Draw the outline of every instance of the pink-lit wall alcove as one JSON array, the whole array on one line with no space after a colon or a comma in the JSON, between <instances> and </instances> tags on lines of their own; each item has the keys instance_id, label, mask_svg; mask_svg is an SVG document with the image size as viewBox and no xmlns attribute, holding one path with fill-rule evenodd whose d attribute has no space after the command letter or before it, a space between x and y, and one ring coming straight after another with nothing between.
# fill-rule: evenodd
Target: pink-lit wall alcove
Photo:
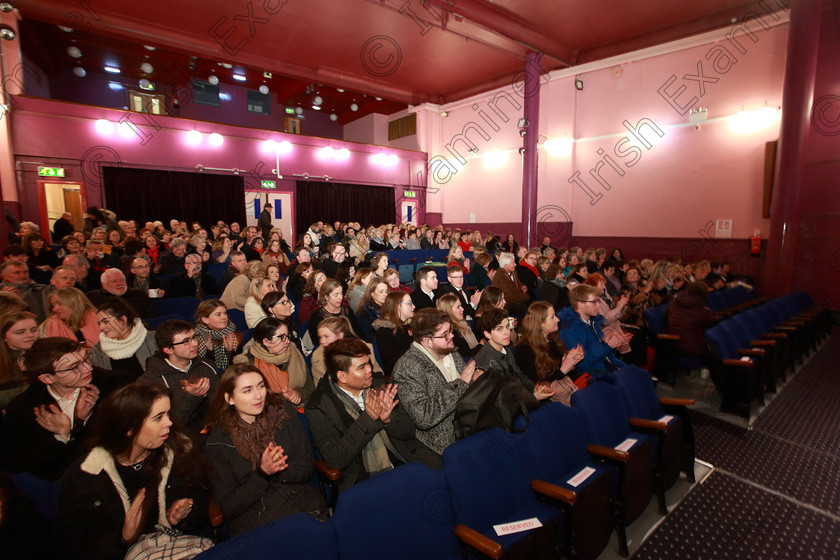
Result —
<instances>
[{"instance_id":1,"label":"pink-lit wall alcove","mask_svg":"<svg viewBox=\"0 0 840 560\"><path fill-rule=\"evenodd\" d=\"M22 217L41 223L37 169L38 165L64 167L68 173L67 181L82 181L86 205L105 205L99 169L103 166L114 165L197 172L197 166L242 170L247 191L260 190L260 179L274 179L275 154L265 149L264 141L270 138L278 142L288 140L293 146L291 153L279 155L279 169L286 179L278 182L277 191L295 192L294 173L315 176L329 175L334 182L395 186L395 221L405 186L417 191L420 198L424 196L426 153L347 142L161 116L148 116L143 114L21 96L14 99L11 122L14 153L18 171L18 186ZM109 133L102 133L95 125L100 118L116 123L129 119L133 126L121 133L117 126ZM325 158L319 150L326 146L350 151L347 159ZM200 145L189 145L184 138L189 130L197 130L204 134ZM221 134L225 140L221 146L210 146L207 135L214 132ZM392 161L384 164L371 161L379 153L393 156Z\"/></svg>"}]
</instances>

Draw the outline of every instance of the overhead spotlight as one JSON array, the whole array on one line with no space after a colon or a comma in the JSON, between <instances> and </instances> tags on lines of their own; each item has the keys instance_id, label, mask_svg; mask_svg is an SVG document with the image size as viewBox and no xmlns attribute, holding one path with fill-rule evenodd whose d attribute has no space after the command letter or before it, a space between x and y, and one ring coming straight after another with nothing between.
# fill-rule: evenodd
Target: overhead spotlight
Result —
<instances>
[{"instance_id":1,"label":"overhead spotlight","mask_svg":"<svg viewBox=\"0 0 840 560\"><path fill-rule=\"evenodd\" d=\"M147 74L153 73L154 69L153 65L147 62L144 62L140 67L141 71Z\"/></svg>"},{"instance_id":2,"label":"overhead spotlight","mask_svg":"<svg viewBox=\"0 0 840 560\"><path fill-rule=\"evenodd\" d=\"M340 88L336 88L336 91L340 93L344 93L345 90Z\"/></svg>"},{"instance_id":3,"label":"overhead spotlight","mask_svg":"<svg viewBox=\"0 0 840 560\"><path fill-rule=\"evenodd\" d=\"M445 117L444 118L448 117L448 113L447 111L443 111L440 113L441 117Z\"/></svg>"},{"instance_id":4,"label":"overhead spotlight","mask_svg":"<svg viewBox=\"0 0 840 560\"><path fill-rule=\"evenodd\" d=\"M527 130L523 128L524 129L520 129L519 134L524 137L525 136L527 135Z\"/></svg>"},{"instance_id":5,"label":"overhead spotlight","mask_svg":"<svg viewBox=\"0 0 840 560\"><path fill-rule=\"evenodd\" d=\"M232 78L238 81L243 81L243 82L247 80L246 76L239 74L234 74L233 73Z\"/></svg>"},{"instance_id":6,"label":"overhead spotlight","mask_svg":"<svg viewBox=\"0 0 840 560\"><path fill-rule=\"evenodd\" d=\"M232 65L227 63L217 63L221 66L226 69L231 69L232 67Z\"/></svg>"},{"instance_id":7,"label":"overhead spotlight","mask_svg":"<svg viewBox=\"0 0 840 560\"><path fill-rule=\"evenodd\" d=\"M356 103L352 103L350 107L351 111L355 112L358 111L359 107Z\"/></svg>"},{"instance_id":8,"label":"overhead spotlight","mask_svg":"<svg viewBox=\"0 0 840 560\"><path fill-rule=\"evenodd\" d=\"M139 86L143 89L149 89L151 85L151 84L150 80L144 78L139 81Z\"/></svg>"},{"instance_id":9,"label":"overhead spotlight","mask_svg":"<svg viewBox=\"0 0 840 560\"><path fill-rule=\"evenodd\" d=\"M264 84L259 87L259 92L264 95L268 95L270 90L268 89L270 88L266 85Z\"/></svg>"},{"instance_id":10,"label":"overhead spotlight","mask_svg":"<svg viewBox=\"0 0 840 560\"><path fill-rule=\"evenodd\" d=\"M526 151L527 150L523 147L520 147L518 150L520 155L524 155Z\"/></svg>"},{"instance_id":11,"label":"overhead spotlight","mask_svg":"<svg viewBox=\"0 0 840 560\"><path fill-rule=\"evenodd\" d=\"M219 84L219 77L214 74L213 74L208 77L207 81L214 86Z\"/></svg>"},{"instance_id":12,"label":"overhead spotlight","mask_svg":"<svg viewBox=\"0 0 840 560\"><path fill-rule=\"evenodd\" d=\"M156 47L147 45L143 45L144 48L149 51L155 51L156 49Z\"/></svg>"},{"instance_id":13,"label":"overhead spotlight","mask_svg":"<svg viewBox=\"0 0 840 560\"><path fill-rule=\"evenodd\" d=\"M110 134L113 132L114 124L106 119L100 119L96 121L95 126L98 131L103 134Z\"/></svg>"},{"instance_id":14,"label":"overhead spotlight","mask_svg":"<svg viewBox=\"0 0 840 560\"><path fill-rule=\"evenodd\" d=\"M117 67L113 66L104 66L104 70L109 73L115 74L119 74L121 70Z\"/></svg>"},{"instance_id":15,"label":"overhead spotlight","mask_svg":"<svg viewBox=\"0 0 840 560\"><path fill-rule=\"evenodd\" d=\"M188 144L195 145L200 144L202 139L202 135L199 131L195 130L191 130L186 133L186 140Z\"/></svg>"},{"instance_id":16,"label":"overhead spotlight","mask_svg":"<svg viewBox=\"0 0 840 560\"><path fill-rule=\"evenodd\" d=\"M321 107L316 105L313 105L312 108L313 110L320 111L321 109Z\"/></svg>"},{"instance_id":17,"label":"overhead spotlight","mask_svg":"<svg viewBox=\"0 0 840 560\"><path fill-rule=\"evenodd\" d=\"M287 154L291 152L293 148L293 146L290 141L284 140L279 143L277 147L277 152L280 154Z\"/></svg>"},{"instance_id":18,"label":"overhead spotlight","mask_svg":"<svg viewBox=\"0 0 840 560\"><path fill-rule=\"evenodd\" d=\"M330 120L334 122L338 120L338 116L334 113L333 113L331 114L330 115Z\"/></svg>"},{"instance_id":19,"label":"overhead spotlight","mask_svg":"<svg viewBox=\"0 0 840 560\"><path fill-rule=\"evenodd\" d=\"M0 3L0 11L7 13L12 11L14 10L13 6L10 3L6 2L2 2L4 3Z\"/></svg>"},{"instance_id":20,"label":"overhead spotlight","mask_svg":"<svg viewBox=\"0 0 840 560\"><path fill-rule=\"evenodd\" d=\"M263 73L264 79L271 79L272 77L272 73L267 71Z\"/></svg>"},{"instance_id":21,"label":"overhead spotlight","mask_svg":"<svg viewBox=\"0 0 840 560\"><path fill-rule=\"evenodd\" d=\"M524 118L520 118L518 121L517 127L521 129L529 128L530 124L528 120Z\"/></svg>"},{"instance_id":22,"label":"overhead spotlight","mask_svg":"<svg viewBox=\"0 0 840 560\"><path fill-rule=\"evenodd\" d=\"M295 109L295 113L298 115L302 115L303 111L302 107L298 107Z\"/></svg>"},{"instance_id":23,"label":"overhead spotlight","mask_svg":"<svg viewBox=\"0 0 840 560\"><path fill-rule=\"evenodd\" d=\"M375 97L375 100L378 101L382 101L382 98L380 97Z\"/></svg>"},{"instance_id":24,"label":"overhead spotlight","mask_svg":"<svg viewBox=\"0 0 840 560\"><path fill-rule=\"evenodd\" d=\"M349 159L350 155L350 151L349 150L345 148L340 148L335 154L335 159L338 160L345 160Z\"/></svg>"},{"instance_id":25,"label":"overhead spotlight","mask_svg":"<svg viewBox=\"0 0 840 560\"><path fill-rule=\"evenodd\" d=\"M316 96L313 100L313 104L316 105L321 105L323 102L323 98L319 96Z\"/></svg>"},{"instance_id":26,"label":"overhead spotlight","mask_svg":"<svg viewBox=\"0 0 840 560\"><path fill-rule=\"evenodd\" d=\"M73 28L64 26L58 26L59 30L66 33L71 33L75 30Z\"/></svg>"},{"instance_id":27,"label":"overhead spotlight","mask_svg":"<svg viewBox=\"0 0 840 560\"><path fill-rule=\"evenodd\" d=\"M69 46L66 50L67 54L72 58L77 59L81 57L82 53L80 49L76 46Z\"/></svg>"},{"instance_id":28,"label":"overhead spotlight","mask_svg":"<svg viewBox=\"0 0 840 560\"><path fill-rule=\"evenodd\" d=\"M208 141L211 146L221 146L225 140L222 135L214 132L210 134Z\"/></svg>"},{"instance_id":29,"label":"overhead spotlight","mask_svg":"<svg viewBox=\"0 0 840 560\"><path fill-rule=\"evenodd\" d=\"M332 147L328 146L321 148L319 156L326 159L334 157L335 153L335 151Z\"/></svg>"},{"instance_id":30,"label":"overhead spotlight","mask_svg":"<svg viewBox=\"0 0 840 560\"><path fill-rule=\"evenodd\" d=\"M86 75L86 71L83 67L79 66L75 67L74 66L73 72L77 77L84 78Z\"/></svg>"},{"instance_id":31,"label":"overhead spotlight","mask_svg":"<svg viewBox=\"0 0 840 560\"><path fill-rule=\"evenodd\" d=\"M579 76L575 78L575 88L578 90L583 90L584 88L584 84L582 79Z\"/></svg>"},{"instance_id":32,"label":"overhead spotlight","mask_svg":"<svg viewBox=\"0 0 840 560\"><path fill-rule=\"evenodd\" d=\"M3 25L0 29L0 38L7 41L11 41L15 39L16 35L14 31L10 28Z\"/></svg>"}]
</instances>

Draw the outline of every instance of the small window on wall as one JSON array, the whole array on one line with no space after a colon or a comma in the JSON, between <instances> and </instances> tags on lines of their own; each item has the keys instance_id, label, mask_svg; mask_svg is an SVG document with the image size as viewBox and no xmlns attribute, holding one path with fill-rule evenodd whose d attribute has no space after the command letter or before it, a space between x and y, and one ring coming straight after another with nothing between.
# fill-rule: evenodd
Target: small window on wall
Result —
<instances>
[{"instance_id":1,"label":"small window on wall","mask_svg":"<svg viewBox=\"0 0 840 560\"><path fill-rule=\"evenodd\" d=\"M148 114L161 115L165 114L165 97L161 95L148 94L135 91L129 91L129 106L131 111L147 113Z\"/></svg>"},{"instance_id":2,"label":"small window on wall","mask_svg":"<svg viewBox=\"0 0 840 560\"><path fill-rule=\"evenodd\" d=\"M263 94L258 91L249 90L248 92L247 110L249 112L267 115L270 115L270 94Z\"/></svg>"},{"instance_id":3,"label":"small window on wall","mask_svg":"<svg viewBox=\"0 0 840 560\"><path fill-rule=\"evenodd\" d=\"M288 133L297 134L301 134L301 119L296 117L290 117L286 116L284 122L284 132Z\"/></svg>"}]
</instances>

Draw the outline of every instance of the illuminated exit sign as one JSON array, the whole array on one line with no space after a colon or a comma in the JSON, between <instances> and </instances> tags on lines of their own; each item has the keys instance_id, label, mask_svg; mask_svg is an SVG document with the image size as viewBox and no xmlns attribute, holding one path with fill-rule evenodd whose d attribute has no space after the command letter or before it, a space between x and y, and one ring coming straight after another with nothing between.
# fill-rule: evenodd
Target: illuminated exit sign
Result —
<instances>
[{"instance_id":1,"label":"illuminated exit sign","mask_svg":"<svg viewBox=\"0 0 840 560\"><path fill-rule=\"evenodd\" d=\"M416 192L414 191L404 191L404 193L403 193L405 198L415 198L416 196Z\"/></svg>"},{"instance_id":2,"label":"illuminated exit sign","mask_svg":"<svg viewBox=\"0 0 840 560\"><path fill-rule=\"evenodd\" d=\"M38 167L38 175L48 177L65 177L65 168L45 167Z\"/></svg>"},{"instance_id":3,"label":"illuminated exit sign","mask_svg":"<svg viewBox=\"0 0 840 560\"><path fill-rule=\"evenodd\" d=\"M276 187L276 182L272 180L262 180L261 183L262 188L269 189L275 189Z\"/></svg>"}]
</instances>

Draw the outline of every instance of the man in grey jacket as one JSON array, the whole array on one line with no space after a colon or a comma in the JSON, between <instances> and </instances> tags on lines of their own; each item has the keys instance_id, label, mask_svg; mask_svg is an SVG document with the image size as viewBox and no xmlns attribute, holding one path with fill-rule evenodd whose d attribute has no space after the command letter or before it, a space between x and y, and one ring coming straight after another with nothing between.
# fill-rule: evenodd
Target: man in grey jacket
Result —
<instances>
[{"instance_id":1,"label":"man in grey jacket","mask_svg":"<svg viewBox=\"0 0 840 560\"><path fill-rule=\"evenodd\" d=\"M442 454L444 449L455 441L454 422L455 408L459 398L467 389L470 383L481 375L481 371L475 369L474 361L466 366L463 359L455 350L454 335L448 314L433 308L418 310L411 323L411 330L414 341L411 347L397 362L393 371L393 378L399 385L400 401L417 428L417 439L437 453Z\"/></svg>"}]
</instances>

